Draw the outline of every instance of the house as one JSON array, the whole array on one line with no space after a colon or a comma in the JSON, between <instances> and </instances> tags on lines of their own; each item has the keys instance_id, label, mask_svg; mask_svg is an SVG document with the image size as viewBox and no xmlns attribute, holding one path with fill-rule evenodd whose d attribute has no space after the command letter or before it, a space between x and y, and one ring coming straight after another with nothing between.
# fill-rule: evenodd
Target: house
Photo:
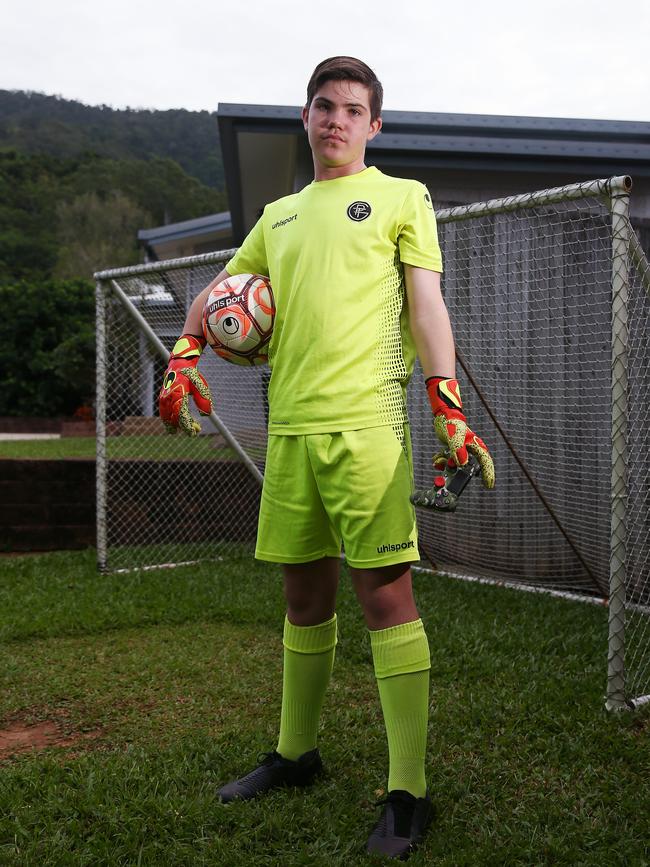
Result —
<instances>
[{"instance_id":1,"label":"house","mask_svg":"<svg viewBox=\"0 0 650 867\"><path fill-rule=\"evenodd\" d=\"M144 250L145 261L166 260L231 248L233 243L230 213L227 211L177 223L138 231L138 239Z\"/></svg>"},{"instance_id":2,"label":"house","mask_svg":"<svg viewBox=\"0 0 650 867\"><path fill-rule=\"evenodd\" d=\"M650 246L650 123L640 122L440 113L385 111L383 130L368 146L365 160L388 174L416 178L428 186L436 207L463 204L627 173L633 178L631 217L647 250ZM218 118L230 212L142 231L138 234L148 258L173 258L239 245L267 202L299 190L313 178L311 156L300 116L299 106L225 104L218 105Z\"/></svg>"}]
</instances>

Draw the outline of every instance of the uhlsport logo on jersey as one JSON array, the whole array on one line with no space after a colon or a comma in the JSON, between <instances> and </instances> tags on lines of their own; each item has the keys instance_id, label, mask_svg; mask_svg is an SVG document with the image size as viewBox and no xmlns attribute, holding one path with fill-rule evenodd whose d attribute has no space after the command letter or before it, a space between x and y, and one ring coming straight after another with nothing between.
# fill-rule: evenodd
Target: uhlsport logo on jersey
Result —
<instances>
[{"instance_id":1,"label":"uhlsport logo on jersey","mask_svg":"<svg viewBox=\"0 0 650 867\"><path fill-rule=\"evenodd\" d=\"M279 220L272 225L271 228L274 229L281 227L296 220L297 220L298 214L296 213L288 217L280 220Z\"/></svg>"},{"instance_id":2,"label":"uhlsport logo on jersey","mask_svg":"<svg viewBox=\"0 0 650 867\"><path fill-rule=\"evenodd\" d=\"M360 222L368 218L372 211L370 204L364 201L355 201L348 206L347 211L347 216L352 220L356 222Z\"/></svg>"},{"instance_id":3,"label":"uhlsport logo on jersey","mask_svg":"<svg viewBox=\"0 0 650 867\"><path fill-rule=\"evenodd\" d=\"M398 551L416 547L413 540L408 541L394 544L386 544L377 547L377 553L380 554Z\"/></svg>"}]
</instances>

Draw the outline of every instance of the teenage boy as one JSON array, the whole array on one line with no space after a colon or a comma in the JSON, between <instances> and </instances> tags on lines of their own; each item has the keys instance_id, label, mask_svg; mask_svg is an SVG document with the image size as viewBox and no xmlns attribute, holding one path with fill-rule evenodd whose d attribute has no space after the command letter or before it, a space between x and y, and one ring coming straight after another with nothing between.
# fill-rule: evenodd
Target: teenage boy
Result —
<instances>
[{"instance_id":1,"label":"teenage boy","mask_svg":"<svg viewBox=\"0 0 650 867\"><path fill-rule=\"evenodd\" d=\"M366 144L381 131L382 87L371 68L353 57L332 57L319 64L310 79L302 118L313 156L314 181L298 193L270 203L234 257L192 305L181 337L173 350L160 395L161 416L170 428L195 433L198 427L188 412L190 393L202 412L210 411L210 392L195 368L205 343L201 335L201 310L210 290L229 275L255 272L271 278L277 309L269 356L269 438L255 557L282 564L287 610L284 627L284 671L279 743L256 770L218 790L221 800L248 799L282 785L309 785L323 768L316 742L320 711L333 664L336 641L336 602L341 541L368 628L389 748L388 794L381 816L367 843L368 851L405 859L421 840L434 815L425 780L430 657L428 641L413 598L410 564L418 559L415 513L408 499L412 489L412 466L405 392L417 352L424 372L438 436L453 461L466 464L469 450L479 459L484 485L494 486L494 469L486 446L466 425L456 379L453 335L440 289L441 256L430 194L420 182L392 178L364 164Z\"/></svg>"}]
</instances>

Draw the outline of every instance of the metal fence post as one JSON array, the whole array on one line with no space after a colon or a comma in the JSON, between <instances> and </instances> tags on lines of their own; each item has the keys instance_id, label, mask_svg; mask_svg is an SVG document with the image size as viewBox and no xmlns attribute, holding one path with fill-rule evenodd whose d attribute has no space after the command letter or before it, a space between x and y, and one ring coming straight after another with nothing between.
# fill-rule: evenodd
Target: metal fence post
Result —
<instances>
[{"instance_id":1,"label":"metal fence post","mask_svg":"<svg viewBox=\"0 0 650 867\"><path fill-rule=\"evenodd\" d=\"M96 284L96 403L95 407L96 423L96 501L97 565L100 572L107 572L106 500L107 496L106 484L107 478L106 445L106 296L103 282L98 280Z\"/></svg>"},{"instance_id":2,"label":"metal fence post","mask_svg":"<svg viewBox=\"0 0 650 867\"><path fill-rule=\"evenodd\" d=\"M630 226L628 213L631 178L612 179L611 189L612 241L612 307L611 311L612 339L611 415L612 435L610 567L608 671L606 709L619 710L629 707L625 695L626 548L627 536L626 519L628 491L628 464L627 441L628 411L628 319Z\"/></svg>"}]
</instances>

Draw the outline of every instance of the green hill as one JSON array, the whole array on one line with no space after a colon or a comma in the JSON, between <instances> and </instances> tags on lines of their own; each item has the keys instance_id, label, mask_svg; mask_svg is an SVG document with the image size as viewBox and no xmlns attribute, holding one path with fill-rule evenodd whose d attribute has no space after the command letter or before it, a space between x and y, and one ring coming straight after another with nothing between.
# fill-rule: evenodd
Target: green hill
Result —
<instances>
[{"instance_id":1,"label":"green hill","mask_svg":"<svg viewBox=\"0 0 650 867\"><path fill-rule=\"evenodd\" d=\"M227 209L216 115L208 112L133 110L118 110L105 106L92 106L46 94L0 90L0 282L87 277L96 269L137 263L142 257L137 245L137 229L195 218Z\"/></svg>"},{"instance_id":2,"label":"green hill","mask_svg":"<svg viewBox=\"0 0 650 867\"><path fill-rule=\"evenodd\" d=\"M216 114L205 111L128 109L120 110L105 106L91 106L56 96L33 92L0 90L0 149L13 149L25 153L43 153L63 159L77 158L89 152L112 159L147 159L158 157L174 160L185 172L201 181L204 185L223 190L224 180Z\"/></svg>"}]
</instances>

